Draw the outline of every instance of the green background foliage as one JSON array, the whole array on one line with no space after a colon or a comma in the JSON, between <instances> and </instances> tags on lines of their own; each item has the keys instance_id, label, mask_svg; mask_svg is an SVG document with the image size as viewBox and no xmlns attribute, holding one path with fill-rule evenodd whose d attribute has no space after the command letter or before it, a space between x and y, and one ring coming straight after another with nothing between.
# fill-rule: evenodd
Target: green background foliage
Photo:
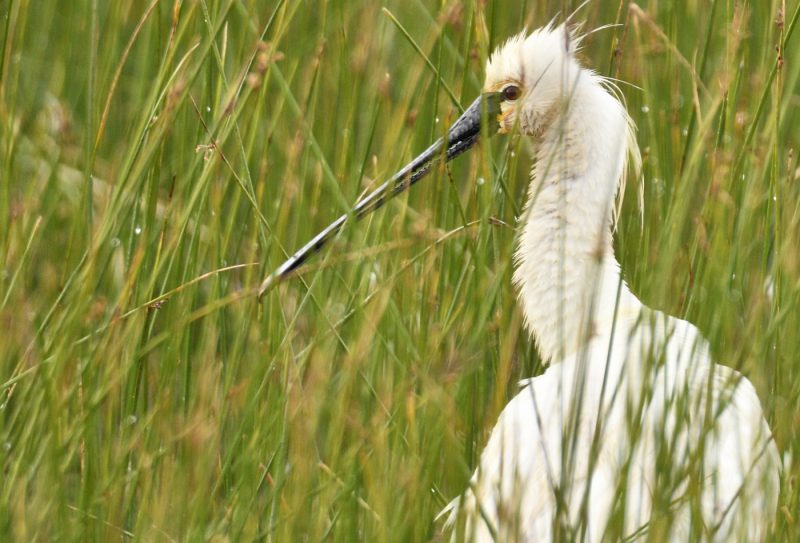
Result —
<instances>
[{"instance_id":1,"label":"green background foliage","mask_svg":"<svg viewBox=\"0 0 800 543\"><path fill-rule=\"evenodd\" d=\"M433 141L480 91L486 56L503 39L569 13L578 5L567 1L346 0L201 0L105 1L2 0L0 15L0 540L288 541L443 541L436 513L463 490L490 429L520 380L543 371L534 346L524 329L511 281L516 219L523 203L531 160L524 140L498 137L442 169L365 221L347 227L329 249L258 303L254 290L265 275L356 200ZM594 0L574 15L585 31L616 23L587 37L580 57L599 73L616 78L635 122L644 159L641 183L629 182L615 246L626 278L646 304L697 323L720 362L738 368L755 383L780 450L788 460L800 452L800 140L800 38L796 34L798 1L687 0L682 2ZM776 530L778 540L800 539L796 461L785 474Z\"/></svg>"}]
</instances>

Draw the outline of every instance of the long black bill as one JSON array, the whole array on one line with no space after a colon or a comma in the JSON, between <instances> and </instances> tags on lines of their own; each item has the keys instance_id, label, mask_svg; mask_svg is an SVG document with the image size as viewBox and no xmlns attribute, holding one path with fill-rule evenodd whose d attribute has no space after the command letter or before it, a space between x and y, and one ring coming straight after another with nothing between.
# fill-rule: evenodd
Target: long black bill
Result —
<instances>
[{"instance_id":1,"label":"long black bill","mask_svg":"<svg viewBox=\"0 0 800 543\"><path fill-rule=\"evenodd\" d=\"M342 215L291 256L261 283L258 294L261 297L290 273L304 263L308 258L322 249L326 243L338 233L350 217L361 219L426 176L430 171L433 165L443 158L447 162L472 147L477 141L481 132L481 126L484 113L489 121L488 134L497 132L497 115L500 109L500 93L486 93L477 98L449 129L446 138L441 138L380 186L358 202L348 214ZM445 140L447 148L444 152Z\"/></svg>"}]
</instances>

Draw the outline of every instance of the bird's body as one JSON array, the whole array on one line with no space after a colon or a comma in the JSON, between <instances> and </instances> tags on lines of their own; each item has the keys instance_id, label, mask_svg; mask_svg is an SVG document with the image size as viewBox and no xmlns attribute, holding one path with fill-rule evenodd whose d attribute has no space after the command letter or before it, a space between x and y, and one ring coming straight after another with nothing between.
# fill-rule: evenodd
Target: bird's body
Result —
<instances>
[{"instance_id":1,"label":"bird's body","mask_svg":"<svg viewBox=\"0 0 800 543\"><path fill-rule=\"evenodd\" d=\"M614 338L600 333L581 350L551 365L543 375L524 382L521 390L503 410L485 448L469 490L456 508L467 513L467 530L473 541L612 541L639 534L660 541L762 541L777 506L777 454L752 385L735 370L711 362L705 342L690 323L645 310L642 321L620 318ZM654 357L650 368L630 364ZM692 511L703 513L700 518L691 519Z\"/></svg>"},{"instance_id":2,"label":"bird's body","mask_svg":"<svg viewBox=\"0 0 800 543\"><path fill-rule=\"evenodd\" d=\"M504 408L485 448L467 492L450 506L451 519L463 518L468 541L617 540L634 537L674 541L757 541L765 536L777 508L779 457L753 386L740 373L712 362L706 342L692 324L645 307L623 282L612 244L614 202L631 156L639 159L628 115L603 79L578 64L574 57L575 41L562 25L513 38L492 55L487 68L486 91L499 91L510 98L502 103L501 131L516 130L532 138L536 159L518 245L514 278L527 324L545 361L551 364L544 374L523 383L521 392Z\"/></svg>"}]
</instances>

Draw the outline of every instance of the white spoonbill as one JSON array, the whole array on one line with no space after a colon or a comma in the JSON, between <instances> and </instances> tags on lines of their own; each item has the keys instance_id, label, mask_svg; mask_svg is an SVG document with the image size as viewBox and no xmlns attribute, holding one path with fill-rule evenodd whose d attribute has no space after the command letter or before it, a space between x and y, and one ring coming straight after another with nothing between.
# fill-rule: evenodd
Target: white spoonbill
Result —
<instances>
[{"instance_id":1,"label":"white spoonbill","mask_svg":"<svg viewBox=\"0 0 800 543\"><path fill-rule=\"evenodd\" d=\"M630 118L608 82L575 60L579 40L562 25L515 36L495 51L488 61L484 93L454 124L446 136L302 248L262 283L262 294L326 243L351 216L361 217L423 177L436 159L449 160L474 144L480 134L481 119L487 119L486 133L518 131L532 141L535 159L517 250L514 278L527 325L549 369L527 382L501 413L466 492L445 510L456 527L455 538L470 541L757 541L765 538L776 512L779 489L779 456L752 384L735 370L712 362L706 341L692 324L645 307L623 281L612 243L614 202L632 158L638 167L639 156Z\"/></svg>"}]
</instances>

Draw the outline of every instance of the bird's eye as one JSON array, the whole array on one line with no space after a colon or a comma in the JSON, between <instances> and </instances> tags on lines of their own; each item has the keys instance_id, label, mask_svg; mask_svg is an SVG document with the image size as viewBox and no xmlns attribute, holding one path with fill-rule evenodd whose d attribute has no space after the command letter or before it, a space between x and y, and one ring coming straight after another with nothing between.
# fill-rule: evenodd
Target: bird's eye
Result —
<instances>
[{"instance_id":1,"label":"bird's eye","mask_svg":"<svg viewBox=\"0 0 800 543\"><path fill-rule=\"evenodd\" d=\"M502 95L504 100L510 101L514 101L518 99L520 95L520 90L518 86L513 85L509 85L502 89Z\"/></svg>"}]
</instances>

